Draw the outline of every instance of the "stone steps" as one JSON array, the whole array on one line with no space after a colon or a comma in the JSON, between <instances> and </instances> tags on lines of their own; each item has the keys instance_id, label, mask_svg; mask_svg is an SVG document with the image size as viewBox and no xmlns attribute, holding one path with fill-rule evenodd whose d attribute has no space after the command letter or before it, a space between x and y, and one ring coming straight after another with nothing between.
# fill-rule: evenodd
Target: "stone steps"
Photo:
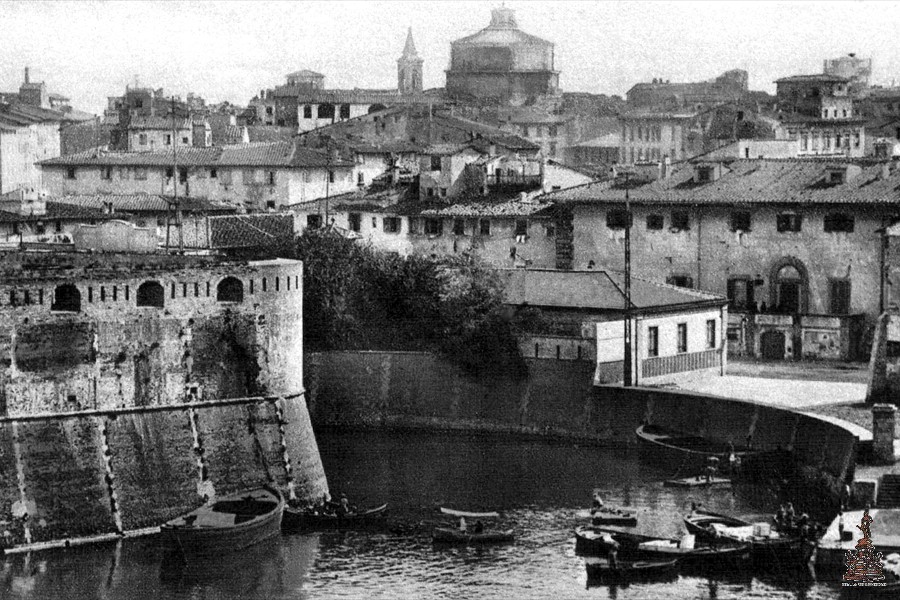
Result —
<instances>
[{"instance_id":1,"label":"stone steps","mask_svg":"<svg viewBox=\"0 0 900 600\"><path fill-rule=\"evenodd\" d=\"M881 479L878 487L877 504L878 508L893 508L900 507L900 474L884 474Z\"/></svg>"}]
</instances>

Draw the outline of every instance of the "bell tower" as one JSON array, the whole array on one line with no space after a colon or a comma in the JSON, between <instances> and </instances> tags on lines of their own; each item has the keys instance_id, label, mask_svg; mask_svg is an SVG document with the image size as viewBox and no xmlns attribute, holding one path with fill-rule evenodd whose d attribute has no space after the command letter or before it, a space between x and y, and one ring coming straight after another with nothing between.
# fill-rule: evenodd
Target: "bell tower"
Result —
<instances>
[{"instance_id":1,"label":"bell tower","mask_svg":"<svg viewBox=\"0 0 900 600\"><path fill-rule=\"evenodd\" d=\"M403 94L418 93L422 92L423 87L422 76L423 59L421 59L417 53L413 39L412 30L410 26L406 42L402 55L398 60L398 91Z\"/></svg>"}]
</instances>

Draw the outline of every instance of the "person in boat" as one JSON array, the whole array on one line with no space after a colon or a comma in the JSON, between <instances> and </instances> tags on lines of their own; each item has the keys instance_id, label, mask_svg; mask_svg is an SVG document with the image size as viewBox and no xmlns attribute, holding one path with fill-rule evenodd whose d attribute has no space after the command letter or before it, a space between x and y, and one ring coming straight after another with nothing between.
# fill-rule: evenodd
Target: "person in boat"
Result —
<instances>
[{"instance_id":1,"label":"person in boat","mask_svg":"<svg viewBox=\"0 0 900 600\"><path fill-rule=\"evenodd\" d=\"M799 518L797 522L798 533L802 539L808 539L810 534L810 529L809 516L804 512Z\"/></svg>"},{"instance_id":2,"label":"person in boat","mask_svg":"<svg viewBox=\"0 0 900 600\"><path fill-rule=\"evenodd\" d=\"M347 516L351 513L349 502L346 495L342 494L339 504L336 511L339 516Z\"/></svg>"},{"instance_id":3,"label":"person in boat","mask_svg":"<svg viewBox=\"0 0 900 600\"><path fill-rule=\"evenodd\" d=\"M618 560L617 560L619 545L616 541L611 538L609 538L613 542L609 546L607 554L609 565L611 569L618 569Z\"/></svg>"},{"instance_id":4,"label":"person in boat","mask_svg":"<svg viewBox=\"0 0 900 600\"><path fill-rule=\"evenodd\" d=\"M787 505L785 516L786 525L788 529L793 529L796 525L796 516L795 511L793 505L789 502Z\"/></svg>"},{"instance_id":5,"label":"person in boat","mask_svg":"<svg viewBox=\"0 0 900 600\"><path fill-rule=\"evenodd\" d=\"M592 514L602 509L604 505L602 499L598 493L596 493L593 495L591 512Z\"/></svg>"},{"instance_id":6,"label":"person in boat","mask_svg":"<svg viewBox=\"0 0 900 600\"><path fill-rule=\"evenodd\" d=\"M484 529L484 526L481 520L477 520L474 527L474 533L478 534L483 533Z\"/></svg>"},{"instance_id":7,"label":"person in boat","mask_svg":"<svg viewBox=\"0 0 900 600\"><path fill-rule=\"evenodd\" d=\"M465 520L465 517L460 517L459 528L460 532L462 533L466 533L467 531L467 524Z\"/></svg>"},{"instance_id":8,"label":"person in boat","mask_svg":"<svg viewBox=\"0 0 900 600\"><path fill-rule=\"evenodd\" d=\"M780 529L784 528L785 524L785 516L786 512L785 505L781 504L774 518L776 526Z\"/></svg>"}]
</instances>

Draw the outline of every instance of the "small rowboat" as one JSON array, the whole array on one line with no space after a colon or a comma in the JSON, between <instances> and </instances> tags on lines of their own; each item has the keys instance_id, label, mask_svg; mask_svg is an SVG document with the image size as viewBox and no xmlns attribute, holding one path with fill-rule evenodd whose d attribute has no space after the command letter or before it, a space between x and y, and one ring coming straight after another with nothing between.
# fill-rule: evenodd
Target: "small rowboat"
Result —
<instances>
[{"instance_id":1,"label":"small rowboat","mask_svg":"<svg viewBox=\"0 0 900 600\"><path fill-rule=\"evenodd\" d=\"M726 515L702 510L695 510L684 519L685 528L700 541L711 542L721 539L750 544L752 557L757 561L771 561L778 564L791 563L807 564L811 558L815 545L814 541L797 536L790 536L774 530L767 524L754 524L747 521Z\"/></svg>"},{"instance_id":2,"label":"small rowboat","mask_svg":"<svg viewBox=\"0 0 900 600\"><path fill-rule=\"evenodd\" d=\"M576 541L576 554L591 556L607 556L613 540L618 546L618 556L625 560L658 562L679 559L683 565L710 567L733 566L750 557L750 544L731 543L717 547L691 547L683 544L681 540L653 537L599 527L579 527L575 529Z\"/></svg>"},{"instance_id":3,"label":"small rowboat","mask_svg":"<svg viewBox=\"0 0 900 600\"><path fill-rule=\"evenodd\" d=\"M591 509L592 525L608 525L631 526L637 525L637 517L636 512L614 507L605 507L597 509Z\"/></svg>"},{"instance_id":4,"label":"small rowboat","mask_svg":"<svg viewBox=\"0 0 900 600\"><path fill-rule=\"evenodd\" d=\"M169 521L160 527L160 534L165 542L186 557L201 556L212 556L225 552L241 550L280 534L282 517L285 503L282 494L274 488L264 487L223 497L212 503L201 507L185 515Z\"/></svg>"},{"instance_id":5,"label":"small rowboat","mask_svg":"<svg viewBox=\"0 0 900 600\"><path fill-rule=\"evenodd\" d=\"M433 542L439 544L458 544L462 545L475 544L484 544L505 543L512 542L514 538L513 530L498 531L468 532L464 532L458 529L446 527L436 527L433 532Z\"/></svg>"},{"instance_id":6,"label":"small rowboat","mask_svg":"<svg viewBox=\"0 0 900 600\"><path fill-rule=\"evenodd\" d=\"M343 514L336 512L324 512L313 509L302 509L289 506L285 508L282 524L282 529L286 531L309 531L329 529L364 529L384 527L387 522L387 502L377 507L358 512Z\"/></svg>"},{"instance_id":7,"label":"small rowboat","mask_svg":"<svg viewBox=\"0 0 900 600\"><path fill-rule=\"evenodd\" d=\"M455 510L449 508L441 507L440 512L446 515L461 518L481 519L486 518L499 518L499 513L495 512L476 512Z\"/></svg>"},{"instance_id":8,"label":"small rowboat","mask_svg":"<svg viewBox=\"0 0 900 600\"><path fill-rule=\"evenodd\" d=\"M673 578L677 575L678 560L660 561L643 561L629 562L619 561L617 567L611 567L608 560L595 557L584 557L587 574L588 582L609 583L615 583L637 581L657 581Z\"/></svg>"}]
</instances>

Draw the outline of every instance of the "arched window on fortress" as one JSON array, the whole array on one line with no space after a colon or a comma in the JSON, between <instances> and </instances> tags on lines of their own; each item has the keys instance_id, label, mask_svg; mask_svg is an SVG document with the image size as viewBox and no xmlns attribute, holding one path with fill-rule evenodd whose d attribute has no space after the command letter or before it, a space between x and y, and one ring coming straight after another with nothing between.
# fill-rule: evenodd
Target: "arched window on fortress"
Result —
<instances>
[{"instance_id":1,"label":"arched window on fortress","mask_svg":"<svg viewBox=\"0 0 900 600\"><path fill-rule=\"evenodd\" d=\"M54 300L51 306L51 310L55 311L80 312L81 308L81 296L79 291L75 285L71 284L63 284L55 288L54 295Z\"/></svg>"},{"instance_id":2,"label":"arched window on fortress","mask_svg":"<svg viewBox=\"0 0 900 600\"><path fill-rule=\"evenodd\" d=\"M242 302L244 293L243 288L243 283L237 278L229 276L223 279L217 286L217 301L222 302L233 302L237 303Z\"/></svg>"},{"instance_id":3,"label":"arched window on fortress","mask_svg":"<svg viewBox=\"0 0 900 600\"><path fill-rule=\"evenodd\" d=\"M148 281L141 284L137 289L136 304L139 307L149 307L164 308L164 299L165 293L162 285L156 281Z\"/></svg>"}]
</instances>

